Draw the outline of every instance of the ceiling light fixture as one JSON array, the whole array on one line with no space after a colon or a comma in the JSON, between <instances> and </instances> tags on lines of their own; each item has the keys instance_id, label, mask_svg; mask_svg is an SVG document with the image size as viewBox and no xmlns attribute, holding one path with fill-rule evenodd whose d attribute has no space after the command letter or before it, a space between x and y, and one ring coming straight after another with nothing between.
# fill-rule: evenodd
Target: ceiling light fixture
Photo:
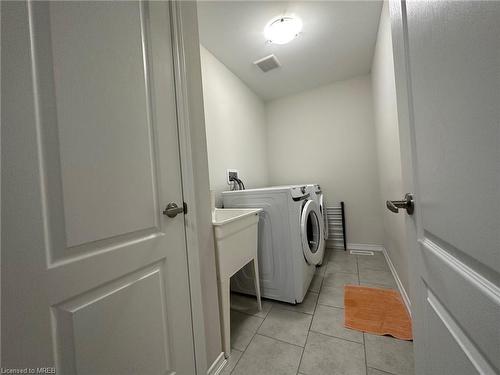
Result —
<instances>
[{"instance_id":1,"label":"ceiling light fixture","mask_svg":"<svg viewBox=\"0 0 500 375\"><path fill-rule=\"evenodd\" d=\"M298 36L302 29L302 21L298 17L292 16L280 16L272 19L266 26L264 30L264 34L266 39L269 43L278 44L284 44L288 43Z\"/></svg>"}]
</instances>

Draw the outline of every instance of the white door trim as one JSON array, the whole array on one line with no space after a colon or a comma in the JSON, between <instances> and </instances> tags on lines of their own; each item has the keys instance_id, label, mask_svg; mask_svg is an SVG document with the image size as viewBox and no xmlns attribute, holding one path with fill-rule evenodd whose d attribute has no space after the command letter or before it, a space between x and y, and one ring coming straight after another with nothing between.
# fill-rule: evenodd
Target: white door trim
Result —
<instances>
[{"instance_id":1,"label":"white door trim","mask_svg":"<svg viewBox=\"0 0 500 375\"><path fill-rule=\"evenodd\" d=\"M199 167L193 157L200 151L193 148L193 136L199 135L200 129L204 129L204 125L198 122L204 118L202 96L191 90L189 74L190 70L195 69L201 70L198 64L187 58L190 54L199 51L194 51L194 47L199 48L195 2L171 1L171 7L174 69L179 136L183 197L188 206L188 211L185 216L186 236L191 302L196 368L197 374L206 374L209 366L207 354L202 287L200 233L203 229L203 218L198 214L200 198L197 188L197 182L199 178ZM213 244L213 240L208 242ZM218 362L218 358L214 363Z\"/></svg>"},{"instance_id":2,"label":"white door trim","mask_svg":"<svg viewBox=\"0 0 500 375\"><path fill-rule=\"evenodd\" d=\"M221 352L214 362L212 364L208 370L206 375L216 375L221 374L225 367L228 361L225 357L224 352Z\"/></svg>"},{"instance_id":3,"label":"white door trim","mask_svg":"<svg viewBox=\"0 0 500 375\"><path fill-rule=\"evenodd\" d=\"M190 101L187 85L184 36L183 27L183 14L179 3L174 0L171 4L173 50L175 85L177 104L177 110L181 164L183 198L188 205L188 213L185 217L187 252L191 299L191 312L192 316L196 367L197 375L205 372L207 368L205 337L205 330L203 316L201 281L201 267L199 259L199 253L200 249L197 236L197 222L191 218L196 217L196 201L195 196L193 163L191 151L192 145L190 131L191 126L189 113Z\"/></svg>"}]
</instances>

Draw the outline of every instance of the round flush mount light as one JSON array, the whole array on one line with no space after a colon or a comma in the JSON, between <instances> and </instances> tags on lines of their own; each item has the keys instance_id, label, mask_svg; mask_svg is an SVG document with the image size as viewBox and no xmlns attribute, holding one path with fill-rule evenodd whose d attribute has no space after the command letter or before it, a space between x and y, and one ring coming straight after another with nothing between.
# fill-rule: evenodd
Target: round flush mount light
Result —
<instances>
[{"instance_id":1,"label":"round flush mount light","mask_svg":"<svg viewBox=\"0 0 500 375\"><path fill-rule=\"evenodd\" d=\"M269 43L278 44L284 44L288 43L298 36L302 29L302 21L298 17L292 16L280 16L272 19L266 26L264 30L264 34L266 39Z\"/></svg>"}]
</instances>

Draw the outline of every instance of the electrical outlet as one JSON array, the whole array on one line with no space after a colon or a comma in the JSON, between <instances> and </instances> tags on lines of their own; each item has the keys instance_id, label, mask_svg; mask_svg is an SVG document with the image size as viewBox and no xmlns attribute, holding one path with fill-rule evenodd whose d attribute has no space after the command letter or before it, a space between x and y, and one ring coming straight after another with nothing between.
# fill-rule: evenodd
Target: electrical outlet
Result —
<instances>
[{"instance_id":1,"label":"electrical outlet","mask_svg":"<svg viewBox=\"0 0 500 375\"><path fill-rule=\"evenodd\" d=\"M239 175L239 171L235 169L227 169L226 172L226 176L227 184L230 185L233 183L230 180L230 178L236 177L237 179Z\"/></svg>"}]
</instances>

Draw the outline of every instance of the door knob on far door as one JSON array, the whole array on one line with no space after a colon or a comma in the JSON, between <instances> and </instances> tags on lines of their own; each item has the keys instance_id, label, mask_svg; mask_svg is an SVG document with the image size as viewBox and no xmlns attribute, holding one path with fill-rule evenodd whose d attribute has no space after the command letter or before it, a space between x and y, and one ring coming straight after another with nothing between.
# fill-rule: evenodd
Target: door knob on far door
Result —
<instances>
[{"instance_id":1,"label":"door knob on far door","mask_svg":"<svg viewBox=\"0 0 500 375\"><path fill-rule=\"evenodd\" d=\"M414 211L414 204L413 195L410 193L405 194L405 195L403 200L387 200L386 203L387 208L391 211L395 213L398 213L400 208L402 209L406 209L406 212L410 215L412 215Z\"/></svg>"},{"instance_id":2,"label":"door knob on far door","mask_svg":"<svg viewBox=\"0 0 500 375\"><path fill-rule=\"evenodd\" d=\"M180 213L187 213L187 206L185 202L184 201L181 207L177 206L177 204L173 202L172 202L168 204L163 212L163 215L165 215L169 217L169 218L173 218L177 216Z\"/></svg>"}]
</instances>

